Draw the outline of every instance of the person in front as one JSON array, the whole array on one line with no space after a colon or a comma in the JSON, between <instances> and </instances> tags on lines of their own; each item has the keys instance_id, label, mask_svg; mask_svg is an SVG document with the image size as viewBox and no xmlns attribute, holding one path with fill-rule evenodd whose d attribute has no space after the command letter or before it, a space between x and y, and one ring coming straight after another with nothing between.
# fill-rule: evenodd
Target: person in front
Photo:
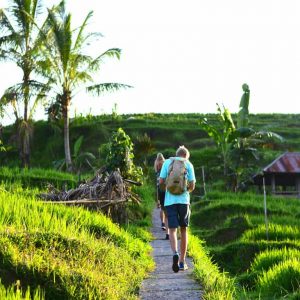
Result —
<instances>
[{"instance_id":1,"label":"person in front","mask_svg":"<svg viewBox=\"0 0 300 300\"><path fill-rule=\"evenodd\" d=\"M190 217L190 193L194 190L196 181L193 164L189 160L190 154L187 148L181 145L176 152L176 157L172 157L166 160L163 165L160 174L159 182L161 186L161 188L166 190L165 199L165 208L167 213L170 243L173 253L173 261L172 268L174 272L182 271L188 268L185 261L187 249L188 241L187 226L188 228ZM181 238L180 249L180 256L178 252L177 229L180 225Z\"/></svg>"}]
</instances>

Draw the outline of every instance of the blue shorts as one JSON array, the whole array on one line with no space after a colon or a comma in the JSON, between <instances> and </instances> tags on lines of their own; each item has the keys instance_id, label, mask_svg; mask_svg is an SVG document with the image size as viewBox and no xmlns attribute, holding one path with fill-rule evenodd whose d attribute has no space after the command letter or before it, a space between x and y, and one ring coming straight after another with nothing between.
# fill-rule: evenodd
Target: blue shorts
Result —
<instances>
[{"instance_id":1,"label":"blue shorts","mask_svg":"<svg viewBox=\"0 0 300 300\"><path fill-rule=\"evenodd\" d=\"M190 215L191 213L189 204L172 204L174 205L165 206L166 212L167 212L168 222L168 227L171 228L177 228L178 226L183 227L188 227L189 225Z\"/></svg>"}]
</instances>

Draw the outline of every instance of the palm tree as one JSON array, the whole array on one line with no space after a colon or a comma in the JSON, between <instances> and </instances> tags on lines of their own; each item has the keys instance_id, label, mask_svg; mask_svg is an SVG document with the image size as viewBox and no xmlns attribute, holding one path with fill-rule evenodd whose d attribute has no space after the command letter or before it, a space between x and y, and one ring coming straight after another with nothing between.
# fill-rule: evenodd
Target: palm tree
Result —
<instances>
[{"instance_id":1,"label":"palm tree","mask_svg":"<svg viewBox=\"0 0 300 300\"><path fill-rule=\"evenodd\" d=\"M62 114L64 126L64 146L66 166L68 170L72 170L72 164L69 139L69 110L73 95L78 87L84 86L88 92L98 95L105 91L111 91L129 87L131 86L117 83L110 83L94 84L92 75L99 70L101 65L105 58L120 58L121 50L117 48L109 49L95 58L83 53L84 51L91 42L101 34L97 33L86 33L86 28L93 13L89 12L81 25L77 29L72 29L71 24L71 14L66 12L65 7L65 1L63 0L59 4L48 11L48 24L45 28L44 33L45 41L44 46L45 60L41 64L43 71L43 76L48 77L51 82L51 87L55 94L55 101L60 107Z\"/></svg>"},{"instance_id":2,"label":"palm tree","mask_svg":"<svg viewBox=\"0 0 300 300\"><path fill-rule=\"evenodd\" d=\"M41 13L41 0L10 0L10 4L8 9L0 9L0 58L1 60L14 62L22 71L23 75L22 81L7 89L1 99L0 104L3 110L3 106L11 105L13 109L19 139L19 149L21 161L23 167L28 167L30 163L30 141L32 134L32 119L36 108L41 99L45 98L46 86L41 82L31 79L38 66L36 62L39 51L40 44L39 31L35 25L37 19ZM19 113L21 109L24 113Z\"/></svg>"}]
</instances>

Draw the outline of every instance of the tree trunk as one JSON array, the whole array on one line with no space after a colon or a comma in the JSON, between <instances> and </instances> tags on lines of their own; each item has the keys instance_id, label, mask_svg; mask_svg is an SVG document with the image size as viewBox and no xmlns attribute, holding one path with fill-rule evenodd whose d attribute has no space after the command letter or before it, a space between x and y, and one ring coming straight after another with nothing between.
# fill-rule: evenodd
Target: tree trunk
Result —
<instances>
[{"instance_id":1,"label":"tree trunk","mask_svg":"<svg viewBox=\"0 0 300 300\"><path fill-rule=\"evenodd\" d=\"M69 110L70 98L70 93L66 92L64 92L63 98L63 103L62 108L63 112L64 132L64 145L65 155L66 167L68 171L72 171L72 163L70 150L69 133Z\"/></svg>"},{"instance_id":2,"label":"tree trunk","mask_svg":"<svg viewBox=\"0 0 300 300\"><path fill-rule=\"evenodd\" d=\"M21 128L19 128L21 131L20 137L21 139L21 160L22 168L29 168L30 166L30 137L31 139L30 126L28 120L28 114L29 96L30 98L29 91L29 74L24 74L23 80L24 84L24 119L22 124L21 122Z\"/></svg>"}]
</instances>

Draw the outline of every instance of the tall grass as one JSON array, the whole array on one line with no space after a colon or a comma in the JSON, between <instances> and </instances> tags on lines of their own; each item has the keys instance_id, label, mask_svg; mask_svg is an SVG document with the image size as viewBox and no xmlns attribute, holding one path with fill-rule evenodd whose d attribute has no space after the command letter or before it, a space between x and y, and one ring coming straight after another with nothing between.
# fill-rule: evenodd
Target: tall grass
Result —
<instances>
[{"instance_id":1,"label":"tall grass","mask_svg":"<svg viewBox=\"0 0 300 300\"><path fill-rule=\"evenodd\" d=\"M45 291L45 299L107 299L135 299L139 285L146 274L153 266L153 262L149 255L150 249L149 245L118 226L102 214L87 211L81 208L70 208L58 205L40 203L29 197L25 197L20 193L12 194L0 191L0 247L1 267L10 272L15 280L19 279L23 288L39 284Z\"/></svg>"},{"instance_id":2,"label":"tall grass","mask_svg":"<svg viewBox=\"0 0 300 300\"><path fill-rule=\"evenodd\" d=\"M0 281L0 299L3 300L44 300L45 295L44 294L40 289L41 288L37 288L32 294L29 287L25 292L20 289L17 285L18 283L16 285L8 287L6 288Z\"/></svg>"},{"instance_id":3,"label":"tall grass","mask_svg":"<svg viewBox=\"0 0 300 300\"><path fill-rule=\"evenodd\" d=\"M299 291L297 284L300 280L298 273L291 266L290 259L298 267L300 243L299 199L267 197L268 211L268 241L267 239L264 212L263 197L252 193L238 194L219 192L209 192L206 200L198 200L192 207L192 231L206 241L213 259L218 267L230 273L231 276L237 276L233 299L273 299L273 297L291 297L291 299L298 299ZM219 287L217 284L214 293L220 292L219 297L223 297ZM278 284L281 280L286 283L282 287ZM270 282L270 288L266 284L266 277ZM225 291L233 291L228 287ZM232 279L227 273L228 280ZM288 290L285 294L282 289ZM203 266L202 272L207 268ZM204 272L200 277L205 277ZM264 293L264 287L268 292ZM289 286L288 281L294 288ZM205 283L208 279L203 279ZM204 283L205 286L210 284Z\"/></svg>"},{"instance_id":4,"label":"tall grass","mask_svg":"<svg viewBox=\"0 0 300 300\"><path fill-rule=\"evenodd\" d=\"M216 264L212 262L212 259L200 239L190 234L189 237L189 247L188 251L189 255L193 258L195 268L194 273L197 279L200 280L203 286L205 300L230 300L235 299L236 288L234 280L229 277L225 272L221 272Z\"/></svg>"},{"instance_id":5,"label":"tall grass","mask_svg":"<svg viewBox=\"0 0 300 300\"><path fill-rule=\"evenodd\" d=\"M8 186L14 183L22 184L24 188L25 187L33 187L44 188L47 183L53 184L56 187L60 188L66 185L70 188L76 185L77 179L75 175L69 173L61 172L49 169L31 168L33 169L21 169L16 167L14 168L0 167L0 180Z\"/></svg>"},{"instance_id":6,"label":"tall grass","mask_svg":"<svg viewBox=\"0 0 300 300\"><path fill-rule=\"evenodd\" d=\"M300 250L296 249L290 249L285 247L282 249L275 249L267 250L258 254L255 258L252 264L250 270L253 272L258 272L265 271L269 270L272 266L286 260L291 259L297 260L300 261Z\"/></svg>"},{"instance_id":7,"label":"tall grass","mask_svg":"<svg viewBox=\"0 0 300 300\"><path fill-rule=\"evenodd\" d=\"M268 225L268 238L271 240L277 241L296 240L300 240L300 231L299 227L293 226L274 224L273 225L272 223ZM260 225L256 228L251 230L246 231L241 239L243 241L256 241L265 240L267 239L266 232L266 226L264 225Z\"/></svg>"},{"instance_id":8,"label":"tall grass","mask_svg":"<svg viewBox=\"0 0 300 300\"><path fill-rule=\"evenodd\" d=\"M258 282L258 287L261 291L262 294L267 295L271 297L275 297L288 295L290 293L299 292L300 288L300 261L296 259L291 259L281 262L271 268L267 271L264 271L260 277L259 275Z\"/></svg>"}]
</instances>

